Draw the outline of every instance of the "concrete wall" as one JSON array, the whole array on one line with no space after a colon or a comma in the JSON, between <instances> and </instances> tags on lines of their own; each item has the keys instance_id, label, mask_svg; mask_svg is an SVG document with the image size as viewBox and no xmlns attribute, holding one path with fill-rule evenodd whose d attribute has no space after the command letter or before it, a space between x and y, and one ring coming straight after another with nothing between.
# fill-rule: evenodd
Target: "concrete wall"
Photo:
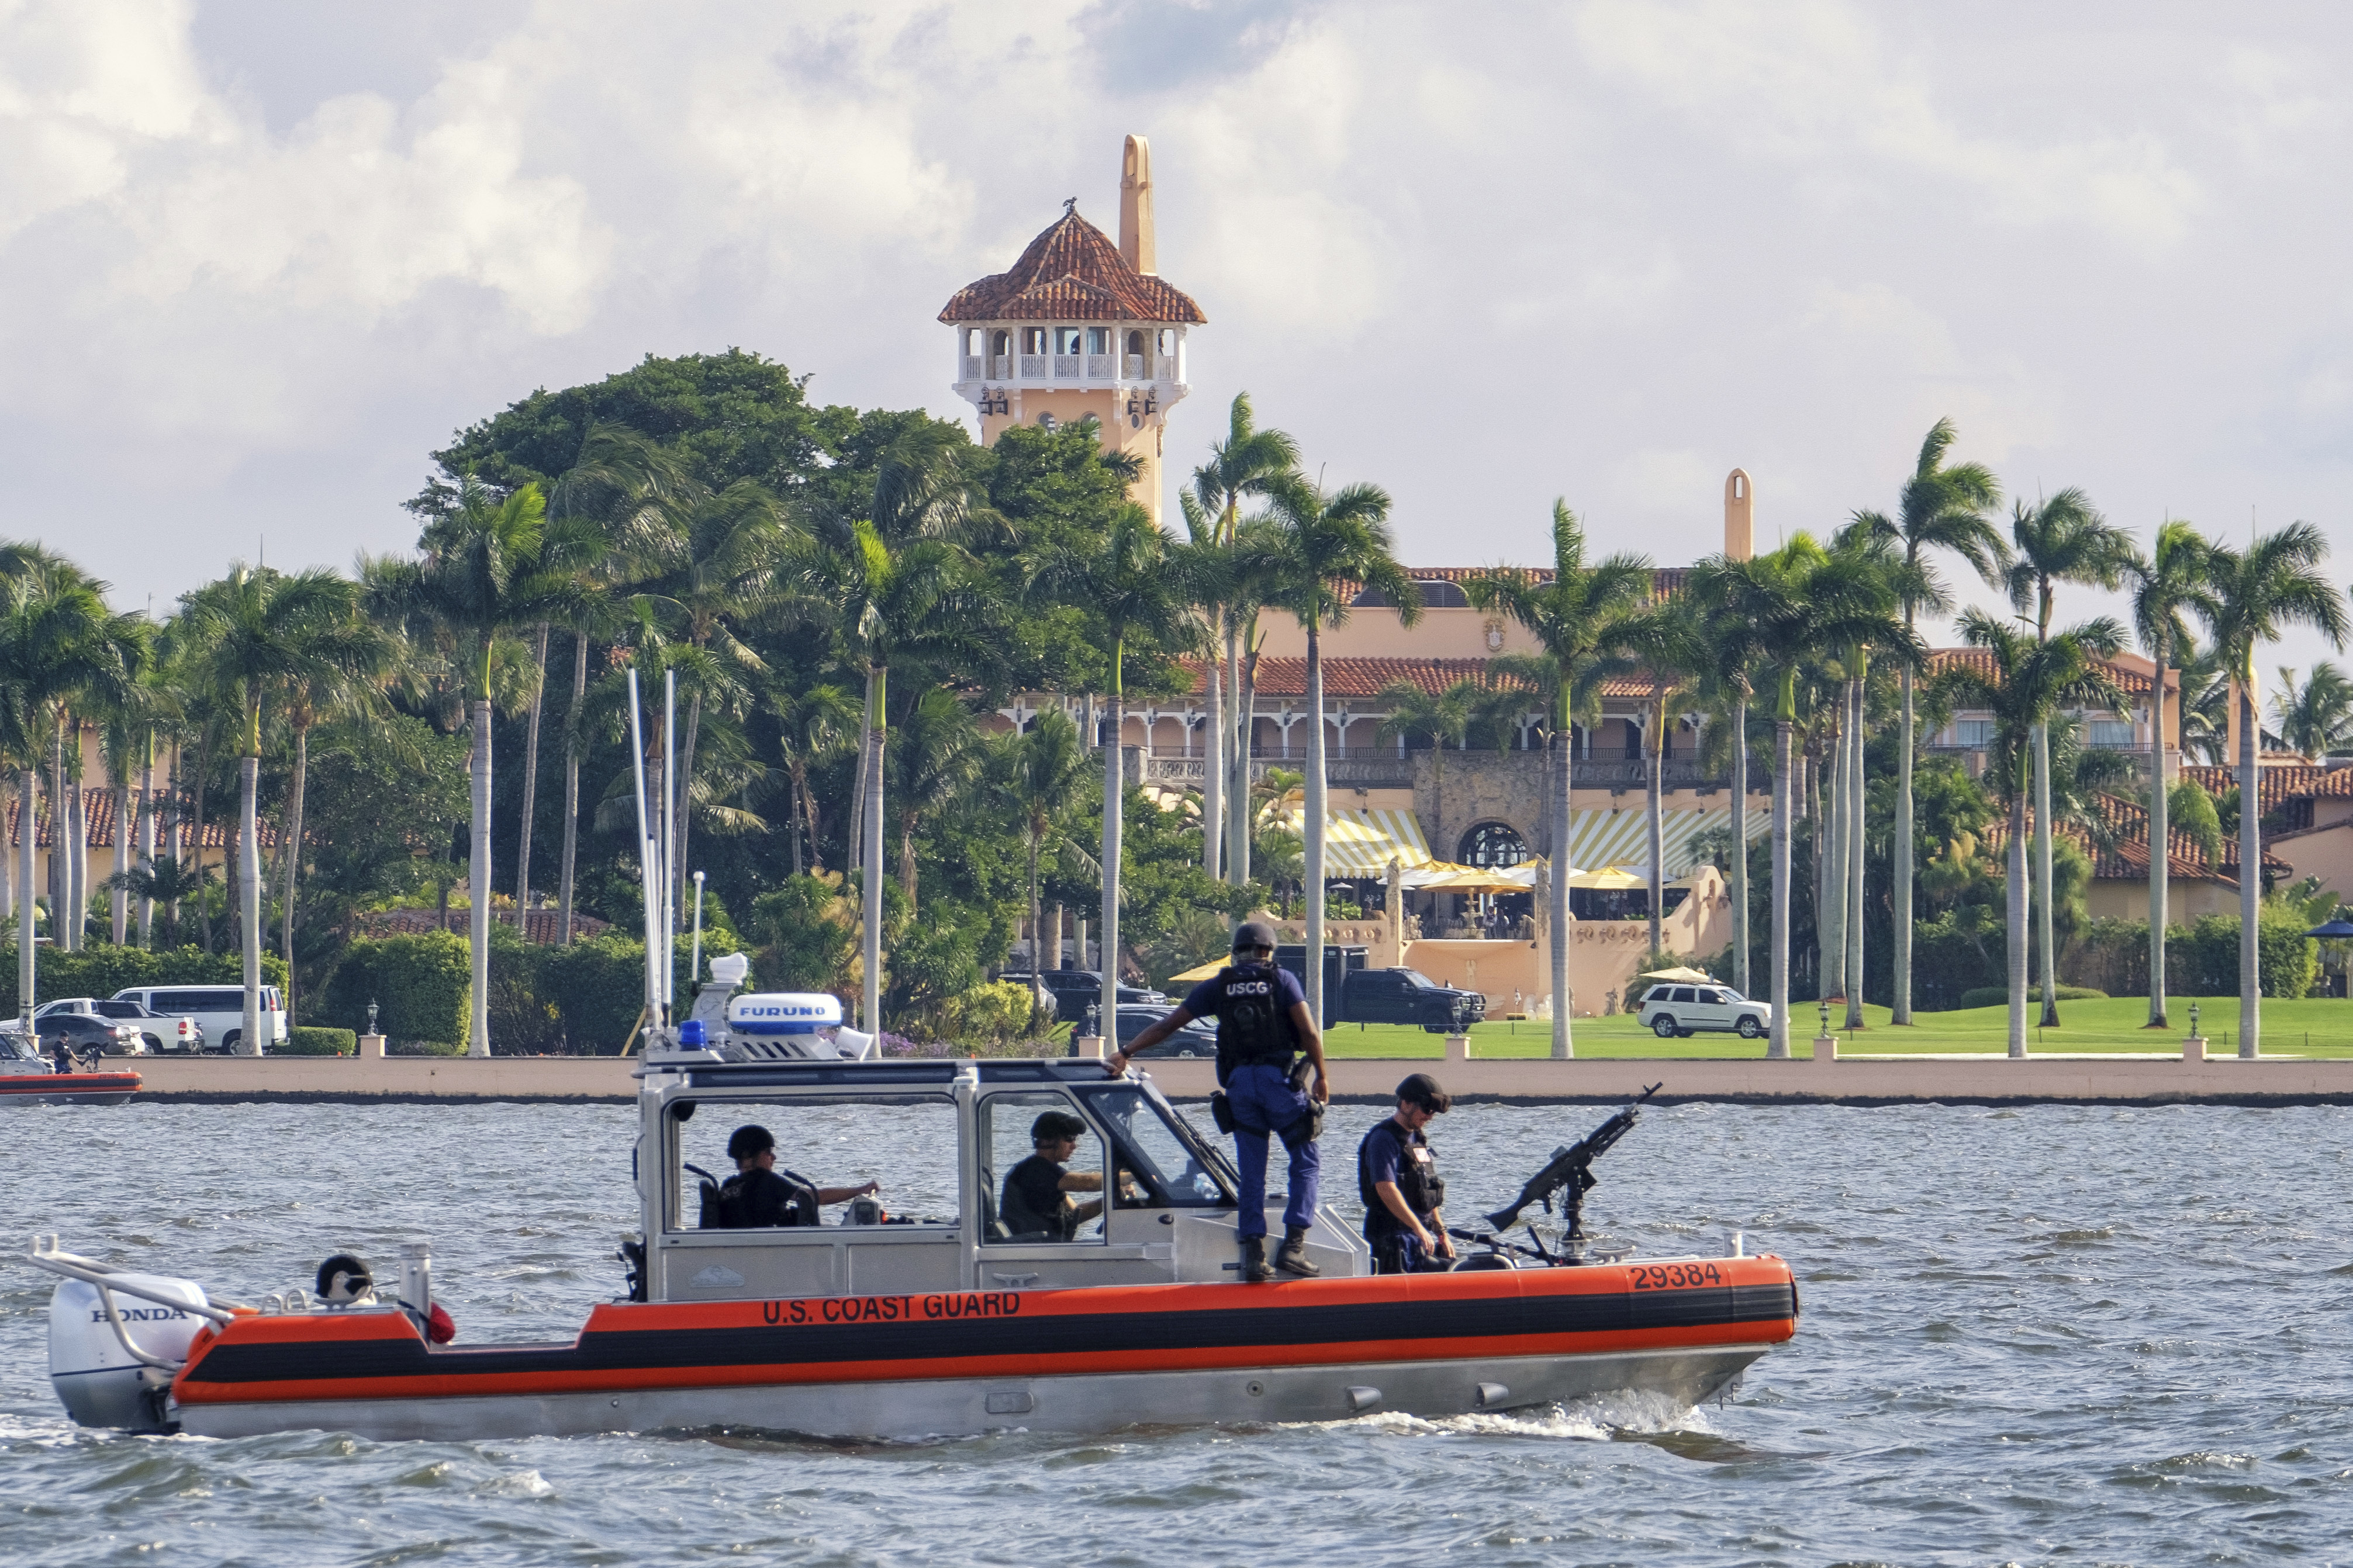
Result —
<instances>
[{"instance_id":1,"label":"concrete wall","mask_svg":"<svg viewBox=\"0 0 2353 1568\"><path fill-rule=\"evenodd\" d=\"M2168 919L2172 924L2187 924L2211 913L2236 917L2240 910L2238 888L2221 879L2168 879ZM2148 886L2146 880L2135 879L2094 879L2086 893L2086 907L2091 918L2147 921L2148 915Z\"/></svg>"}]
</instances>

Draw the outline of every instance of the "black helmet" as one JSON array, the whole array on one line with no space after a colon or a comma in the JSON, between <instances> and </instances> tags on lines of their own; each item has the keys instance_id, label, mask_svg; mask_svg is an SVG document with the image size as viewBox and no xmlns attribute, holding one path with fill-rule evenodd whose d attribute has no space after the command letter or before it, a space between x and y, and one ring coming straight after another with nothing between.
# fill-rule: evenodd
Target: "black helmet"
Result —
<instances>
[{"instance_id":1,"label":"black helmet","mask_svg":"<svg viewBox=\"0 0 2353 1568\"><path fill-rule=\"evenodd\" d=\"M1271 951L1276 945L1276 934L1271 926L1262 921L1251 921L1243 922L1235 931L1232 942L1232 952L1239 952L1258 949Z\"/></svg>"},{"instance_id":2,"label":"black helmet","mask_svg":"<svg viewBox=\"0 0 2353 1568\"><path fill-rule=\"evenodd\" d=\"M727 1146L727 1157L740 1161L776 1148L774 1137L765 1128L755 1124L748 1124L739 1128L732 1134Z\"/></svg>"},{"instance_id":3,"label":"black helmet","mask_svg":"<svg viewBox=\"0 0 2353 1568\"><path fill-rule=\"evenodd\" d=\"M1049 1110L1038 1117L1033 1123L1031 1133L1033 1145L1049 1142L1077 1141L1086 1132L1086 1123L1074 1114Z\"/></svg>"},{"instance_id":4,"label":"black helmet","mask_svg":"<svg viewBox=\"0 0 2353 1568\"><path fill-rule=\"evenodd\" d=\"M1411 1103L1434 1115L1444 1113L1451 1109L1451 1098L1435 1079L1427 1074L1417 1072L1407 1077L1397 1087L1396 1099Z\"/></svg>"}]
</instances>

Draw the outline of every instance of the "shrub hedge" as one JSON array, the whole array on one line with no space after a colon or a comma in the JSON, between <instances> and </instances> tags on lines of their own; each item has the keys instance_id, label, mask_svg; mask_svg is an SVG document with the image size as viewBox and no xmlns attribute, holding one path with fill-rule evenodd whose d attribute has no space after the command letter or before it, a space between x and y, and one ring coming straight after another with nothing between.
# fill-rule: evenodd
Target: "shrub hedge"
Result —
<instances>
[{"instance_id":1,"label":"shrub hedge","mask_svg":"<svg viewBox=\"0 0 2353 1568\"><path fill-rule=\"evenodd\" d=\"M378 1004L377 1030L393 1041L462 1046L467 1037L470 964L468 940L454 933L434 931L353 941L311 1009L314 1016L337 1027L358 1032L366 1029L369 1001Z\"/></svg>"},{"instance_id":2,"label":"shrub hedge","mask_svg":"<svg viewBox=\"0 0 2353 1568\"><path fill-rule=\"evenodd\" d=\"M320 1026L300 1026L290 1027L288 1040L270 1048L273 1055L313 1056L352 1056L356 1054L357 1034L348 1029Z\"/></svg>"}]
</instances>

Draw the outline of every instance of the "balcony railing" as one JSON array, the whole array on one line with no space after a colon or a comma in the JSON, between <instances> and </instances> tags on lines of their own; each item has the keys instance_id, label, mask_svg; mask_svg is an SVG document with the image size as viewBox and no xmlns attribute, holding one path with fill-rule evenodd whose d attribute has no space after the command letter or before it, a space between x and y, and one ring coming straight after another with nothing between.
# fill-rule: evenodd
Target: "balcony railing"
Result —
<instances>
[{"instance_id":1,"label":"balcony railing","mask_svg":"<svg viewBox=\"0 0 2353 1568\"><path fill-rule=\"evenodd\" d=\"M1177 380L1179 361L1176 354L1068 353L1023 353L1016 354L961 354L957 362L965 382L1021 384L1077 383L1109 385Z\"/></svg>"}]
</instances>

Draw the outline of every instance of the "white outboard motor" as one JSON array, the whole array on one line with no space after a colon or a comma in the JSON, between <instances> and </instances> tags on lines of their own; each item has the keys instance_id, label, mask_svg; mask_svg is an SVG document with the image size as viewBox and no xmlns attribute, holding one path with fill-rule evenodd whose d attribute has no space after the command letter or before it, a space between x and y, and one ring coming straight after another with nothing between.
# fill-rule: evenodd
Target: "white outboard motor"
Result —
<instances>
[{"instance_id":1,"label":"white outboard motor","mask_svg":"<svg viewBox=\"0 0 2353 1568\"><path fill-rule=\"evenodd\" d=\"M52 1386L74 1422L86 1426L147 1432L167 1431L164 1403L174 1373L185 1358L209 1303L204 1290L191 1280L123 1272L106 1276L110 1283L125 1289L103 1291L81 1278L62 1279L53 1293L49 1317L48 1362ZM147 1296L164 1297L184 1305L168 1305ZM148 1294L132 1295L131 1287Z\"/></svg>"},{"instance_id":2,"label":"white outboard motor","mask_svg":"<svg viewBox=\"0 0 2353 1568\"><path fill-rule=\"evenodd\" d=\"M841 1027L842 1009L839 998L828 994L758 993L735 996L729 1001L726 1012L727 1027L735 1043L766 1054L803 1058L862 1059L874 1055L875 1039L871 1036Z\"/></svg>"}]
</instances>

